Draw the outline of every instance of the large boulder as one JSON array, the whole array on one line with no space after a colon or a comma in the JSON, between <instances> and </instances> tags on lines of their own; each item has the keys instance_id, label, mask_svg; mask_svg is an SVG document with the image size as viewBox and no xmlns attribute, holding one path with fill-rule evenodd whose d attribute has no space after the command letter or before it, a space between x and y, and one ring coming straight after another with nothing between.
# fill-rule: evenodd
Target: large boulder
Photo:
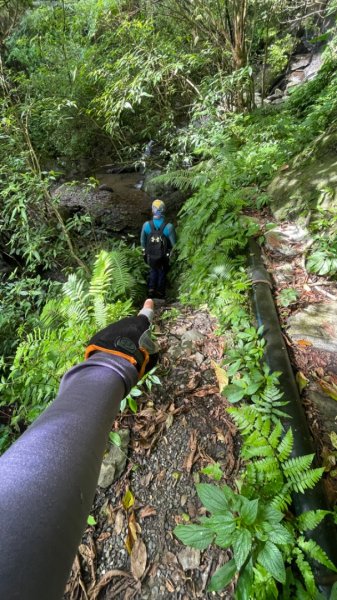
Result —
<instances>
[{"instance_id":1,"label":"large boulder","mask_svg":"<svg viewBox=\"0 0 337 600\"><path fill-rule=\"evenodd\" d=\"M275 217L279 220L305 218L309 211L318 207L326 208L337 207L337 131L333 133L321 136L312 145L312 150L306 158L300 155L291 162L288 169L280 171L269 186L268 191L271 198L271 209Z\"/></svg>"}]
</instances>

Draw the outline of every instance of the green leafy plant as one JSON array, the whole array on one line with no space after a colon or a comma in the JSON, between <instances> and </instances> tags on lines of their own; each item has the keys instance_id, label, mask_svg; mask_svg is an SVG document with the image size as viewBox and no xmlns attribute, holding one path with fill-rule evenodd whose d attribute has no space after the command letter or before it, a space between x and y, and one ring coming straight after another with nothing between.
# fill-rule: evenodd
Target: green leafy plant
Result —
<instances>
[{"instance_id":1,"label":"green leafy plant","mask_svg":"<svg viewBox=\"0 0 337 600\"><path fill-rule=\"evenodd\" d=\"M94 264L92 277L89 283L84 279L73 273L62 287L62 296L48 301L43 308L34 328L18 346L9 374L1 383L2 398L1 405L14 405L14 410L11 422L14 427L20 421L31 423L51 400L55 397L61 377L71 366L83 360L84 350L87 341L97 329L105 327L109 323L131 313L131 300L133 280L122 253L115 250L111 252L101 251Z\"/></svg>"},{"instance_id":2,"label":"green leafy plant","mask_svg":"<svg viewBox=\"0 0 337 600\"><path fill-rule=\"evenodd\" d=\"M285 288L283 289L282 289L279 295L279 300L280 304L284 307L287 307L297 301L299 295L298 292L295 288Z\"/></svg>"},{"instance_id":3,"label":"green leafy plant","mask_svg":"<svg viewBox=\"0 0 337 600\"><path fill-rule=\"evenodd\" d=\"M311 253L308 259L306 265L309 272L316 273L321 276L328 275L332 276L337 274L337 249L332 246L328 247L328 242L326 242L319 249Z\"/></svg>"}]
</instances>

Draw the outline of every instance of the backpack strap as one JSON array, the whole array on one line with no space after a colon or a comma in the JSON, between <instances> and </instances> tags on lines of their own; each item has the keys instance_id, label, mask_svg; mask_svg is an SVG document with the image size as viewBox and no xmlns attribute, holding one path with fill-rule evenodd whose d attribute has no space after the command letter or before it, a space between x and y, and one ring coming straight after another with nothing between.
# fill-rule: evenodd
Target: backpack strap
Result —
<instances>
[{"instance_id":1,"label":"backpack strap","mask_svg":"<svg viewBox=\"0 0 337 600\"><path fill-rule=\"evenodd\" d=\"M159 229L156 228L152 219L149 223L150 223L151 231L151 233L159 233L162 235L164 230L166 226L166 224L164 221L161 225Z\"/></svg>"}]
</instances>

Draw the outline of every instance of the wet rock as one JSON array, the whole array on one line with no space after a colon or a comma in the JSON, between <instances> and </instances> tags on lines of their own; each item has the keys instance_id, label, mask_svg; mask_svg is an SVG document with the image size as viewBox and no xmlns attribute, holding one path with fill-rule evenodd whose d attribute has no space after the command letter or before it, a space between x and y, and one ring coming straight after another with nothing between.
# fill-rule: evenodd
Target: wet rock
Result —
<instances>
[{"instance_id":1,"label":"wet rock","mask_svg":"<svg viewBox=\"0 0 337 600\"><path fill-rule=\"evenodd\" d=\"M292 71L296 71L300 69L303 69L309 65L311 61L312 56L311 53L307 53L309 54L301 55L297 55L295 56L295 60L292 60L290 64L290 70Z\"/></svg>"},{"instance_id":2,"label":"wet rock","mask_svg":"<svg viewBox=\"0 0 337 600\"><path fill-rule=\"evenodd\" d=\"M336 400L333 399L323 392L321 388L317 384L312 383L307 390L307 396L313 403L316 407L322 417L324 425L325 432L336 431L337 404Z\"/></svg>"},{"instance_id":3,"label":"wet rock","mask_svg":"<svg viewBox=\"0 0 337 600\"><path fill-rule=\"evenodd\" d=\"M308 158L296 157L289 165L288 169L280 172L274 179L268 188L268 192L271 198L271 209L275 217L280 220L289 219L298 220L307 218L308 211L320 207L328 194L329 209L337 208L337 160L336 156L337 140L337 132L316 138L312 146L312 151Z\"/></svg>"},{"instance_id":4,"label":"wet rock","mask_svg":"<svg viewBox=\"0 0 337 600\"><path fill-rule=\"evenodd\" d=\"M196 569L200 566L200 550L193 548L186 547L178 554L178 558L181 565L184 571Z\"/></svg>"},{"instance_id":5,"label":"wet rock","mask_svg":"<svg viewBox=\"0 0 337 600\"><path fill-rule=\"evenodd\" d=\"M112 187L108 185L104 184L101 184L98 189L100 190L98 191L105 191L112 192L114 191Z\"/></svg>"},{"instance_id":6,"label":"wet rock","mask_svg":"<svg viewBox=\"0 0 337 600\"><path fill-rule=\"evenodd\" d=\"M266 246L268 249L290 257L295 256L301 252L311 242L308 230L300 225L290 223L278 227L266 232L265 234Z\"/></svg>"},{"instance_id":7,"label":"wet rock","mask_svg":"<svg viewBox=\"0 0 337 600\"><path fill-rule=\"evenodd\" d=\"M182 345L188 345L189 343L194 344L197 342L203 341L204 340L204 336L197 330L193 329L190 330L185 332L181 337L181 341Z\"/></svg>"},{"instance_id":8,"label":"wet rock","mask_svg":"<svg viewBox=\"0 0 337 600\"><path fill-rule=\"evenodd\" d=\"M106 488L112 484L116 479L120 477L124 470L126 464L128 447L130 437L130 433L129 429L125 429L118 432L121 439L121 446L119 447L113 444L111 446L108 453L104 457L98 481L98 487Z\"/></svg>"},{"instance_id":9,"label":"wet rock","mask_svg":"<svg viewBox=\"0 0 337 600\"><path fill-rule=\"evenodd\" d=\"M289 324L288 335L294 340L308 340L317 349L329 352L337 352L337 322L336 318L337 308L337 300L330 303L317 304L312 304L290 317L288 322Z\"/></svg>"}]
</instances>

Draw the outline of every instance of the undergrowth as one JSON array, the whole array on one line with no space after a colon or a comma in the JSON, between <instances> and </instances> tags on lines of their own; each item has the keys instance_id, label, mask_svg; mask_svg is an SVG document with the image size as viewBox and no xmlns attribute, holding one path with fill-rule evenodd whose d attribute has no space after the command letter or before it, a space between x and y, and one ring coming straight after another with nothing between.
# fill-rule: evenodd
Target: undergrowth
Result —
<instances>
[{"instance_id":1,"label":"undergrowth","mask_svg":"<svg viewBox=\"0 0 337 600\"><path fill-rule=\"evenodd\" d=\"M204 121L188 148L189 131L185 131L185 148L189 149L191 169L175 169L160 179L192 192L180 213L181 224L178 245L177 271L182 273L180 288L181 300L194 305L207 304L211 312L218 317L220 333L230 332L234 343L224 359L224 378L229 381L223 392L229 402L233 404L229 411L240 432L242 440L241 456L243 468L234 490L229 487L201 483L197 487L198 496L209 514L196 524L176 526L175 535L186 544L202 550L213 542L221 548L230 548L233 557L213 575L208 591L222 591L236 576L237 580L235 595L237 599L261 600L299 598L305 600L322 598L315 584L313 563L318 563L336 573L336 568L311 536L311 531L333 514L326 510L308 511L296 518L291 511L292 493L304 494L320 480L324 469L312 466L314 455L293 456L293 431L284 428L283 418L287 416L287 400L279 391L278 380L280 373L271 373L264 360L264 345L263 332L252 327L248 303L248 293L251 285L245 271L247 239L261 233L255 217L257 211L268 202L266 188L277 169L296 154L309 152L316 139L337 115L337 103L335 95L335 60L330 58L317 78L294 92L289 101L276 111L269 107L248 115L227 115L216 127L216 116ZM309 264L312 271L326 273L334 267L334 263L321 265L317 252L322 252L322 246L317 243ZM327 257L334 261L333 249L323 237ZM195 119L203 112L201 103L198 110ZM337 593L334 585L332 597Z\"/></svg>"},{"instance_id":2,"label":"undergrowth","mask_svg":"<svg viewBox=\"0 0 337 600\"><path fill-rule=\"evenodd\" d=\"M35 419L56 396L60 379L67 370L83 360L86 343L96 331L132 312L132 299L139 283L140 278L135 279L133 275L135 258L130 261L128 254L120 249L115 249L109 252L102 250L95 260L90 281L83 274L71 273L63 285L58 284L58 294L50 298L46 303L40 300L41 311L30 322L30 328L28 332L23 328L20 334L21 340L16 349L11 365L4 370L0 386L1 395L0 414L7 414L9 423L0 429L0 450L4 450L10 442L18 433ZM127 399L130 410L136 411L135 398L141 393L138 386ZM151 386L153 378L148 381Z\"/></svg>"}]
</instances>

